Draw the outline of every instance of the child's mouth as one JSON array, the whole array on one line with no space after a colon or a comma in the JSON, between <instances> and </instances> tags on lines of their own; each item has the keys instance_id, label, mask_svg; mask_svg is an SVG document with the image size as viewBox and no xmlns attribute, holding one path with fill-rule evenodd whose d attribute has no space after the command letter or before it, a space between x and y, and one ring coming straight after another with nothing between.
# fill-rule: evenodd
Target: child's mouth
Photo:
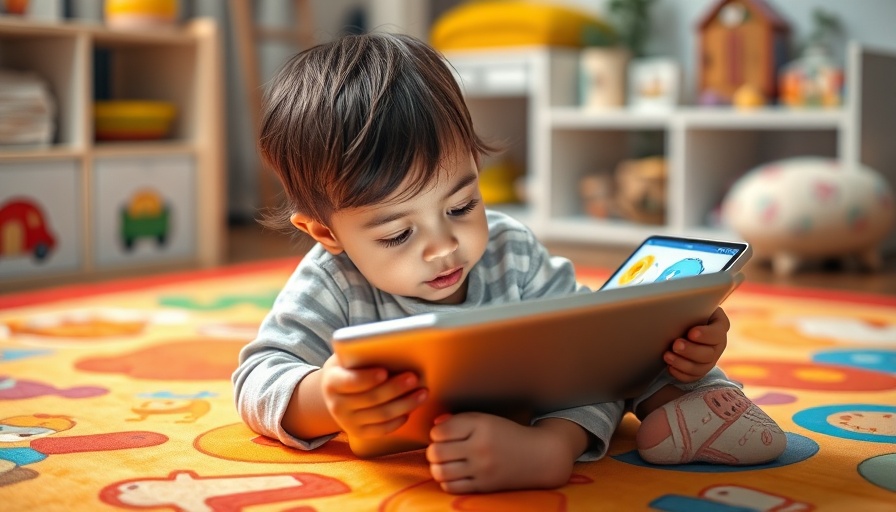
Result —
<instances>
[{"instance_id":1,"label":"child's mouth","mask_svg":"<svg viewBox=\"0 0 896 512\"><path fill-rule=\"evenodd\" d=\"M439 276L432 280L427 282L428 285L437 289L443 289L454 285L459 281L463 273L463 267L461 267L445 275Z\"/></svg>"}]
</instances>

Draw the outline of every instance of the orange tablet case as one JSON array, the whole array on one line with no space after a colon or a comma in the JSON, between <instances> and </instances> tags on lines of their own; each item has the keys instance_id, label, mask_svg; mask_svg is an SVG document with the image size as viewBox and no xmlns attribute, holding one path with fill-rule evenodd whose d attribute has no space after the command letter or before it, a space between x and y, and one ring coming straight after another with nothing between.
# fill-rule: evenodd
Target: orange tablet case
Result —
<instances>
[{"instance_id":1,"label":"orange tablet case","mask_svg":"<svg viewBox=\"0 0 896 512\"><path fill-rule=\"evenodd\" d=\"M408 422L390 435L371 439L348 439L352 450L360 457L371 457L426 447L434 418L446 412L478 411L494 413L526 423L536 414L577 406L638 396L666 367L661 357L671 342L692 327L704 322L744 278L741 273L717 272L650 284L482 308L475 311L424 314L401 319L343 328L334 332L334 350L345 367L382 366L394 373L410 370L418 374L429 391L429 399L410 415Z\"/></svg>"}]
</instances>

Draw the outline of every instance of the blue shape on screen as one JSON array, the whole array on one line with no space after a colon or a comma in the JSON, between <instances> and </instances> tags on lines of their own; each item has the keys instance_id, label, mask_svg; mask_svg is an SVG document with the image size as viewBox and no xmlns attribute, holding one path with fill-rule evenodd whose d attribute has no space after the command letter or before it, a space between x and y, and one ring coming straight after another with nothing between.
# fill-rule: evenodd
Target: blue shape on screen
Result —
<instances>
[{"instance_id":1,"label":"blue shape on screen","mask_svg":"<svg viewBox=\"0 0 896 512\"><path fill-rule=\"evenodd\" d=\"M702 260L698 258L685 258L671 265L664 270L656 280L657 281L665 281L677 278L698 275L702 273L705 269Z\"/></svg>"}]
</instances>

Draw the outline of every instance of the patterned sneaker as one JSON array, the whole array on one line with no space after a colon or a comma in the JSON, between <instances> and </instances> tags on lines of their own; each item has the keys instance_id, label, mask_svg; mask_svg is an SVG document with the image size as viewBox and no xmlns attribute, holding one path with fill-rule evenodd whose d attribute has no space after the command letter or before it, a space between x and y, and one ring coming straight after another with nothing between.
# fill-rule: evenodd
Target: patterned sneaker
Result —
<instances>
[{"instance_id":1,"label":"patterned sneaker","mask_svg":"<svg viewBox=\"0 0 896 512\"><path fill-rule=\"evenodd\" d=\"M696 390L666 404L648 415L640 425L636 438L639 453L645 461L656 464L677 464L693 462L704 462L731 465L748 465L769 462L782 454L786 446L786 435L766 413L744 396L741 390L733 387L722 387Z\"/></svg>"}]
</instances>

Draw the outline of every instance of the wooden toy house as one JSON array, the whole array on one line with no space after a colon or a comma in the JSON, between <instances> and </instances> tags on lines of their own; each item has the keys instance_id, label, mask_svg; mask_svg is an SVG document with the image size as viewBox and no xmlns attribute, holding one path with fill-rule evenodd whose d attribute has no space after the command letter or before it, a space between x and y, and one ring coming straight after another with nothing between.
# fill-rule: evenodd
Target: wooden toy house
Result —
<instances>
[{"instance_id":1,"label":"wooden toy house","mask_svg":"<svg viewBox=\"0 0 896 512\"><path fill-rule=\"evenodd\" d=\"M763 0L718 0L698 23L699 59L698 91L701 96L710 95L730 103L736 90L746 85L761 93L769 101L776 96L776 72L787 60L790 26Z\"/></svg>"}]
</instances>

